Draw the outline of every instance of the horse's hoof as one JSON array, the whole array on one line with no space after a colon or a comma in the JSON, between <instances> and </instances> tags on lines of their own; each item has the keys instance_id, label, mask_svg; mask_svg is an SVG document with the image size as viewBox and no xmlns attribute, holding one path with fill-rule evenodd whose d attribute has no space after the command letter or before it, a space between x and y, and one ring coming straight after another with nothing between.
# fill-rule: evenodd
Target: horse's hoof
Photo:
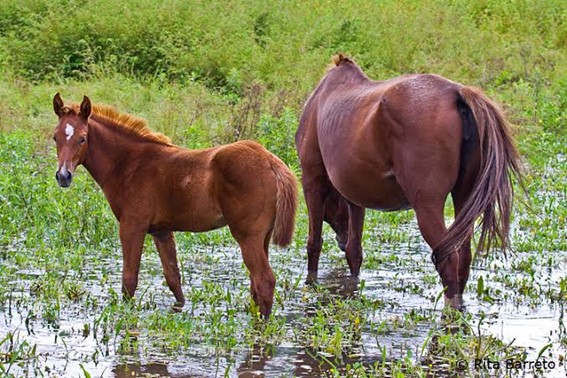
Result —
<instances>
[{"instance_id":1,"label":"horse's hoof","mask_svg":"<svg viewBox=\"0 0 567 378\"><path fill-rule=\"evenodd\" d=\"M458 311L462 311L464 310L463 299L461 294L456 294L451 298L449 298L445 297L445 306L453 308L453 309Z\"/></svg>"},{"instance_id":2,"label":"horse's hoof","mask_svg":"<svg viewBox=\"0 0 567 378\"><path fill-rule=\"evenodd\" d=\"M307 277L305 283L309 285L311 285L317 282L318 274L318 272L316 271L308 271Z\"/></svg>"},{"instance_id":3,"label":"horse's hoof","mask_svg":"<svg viewBox=\"0 0 567 378\"><path fill-rule=\"evenodd\" d=\"M338 235L335 235L335 239L341 251L345 252L346 250L346 241L342 243Z\"/></svg>"},{"instance_id":4,"label":"horse's hoof","mask_svg":"<svg viewBox=\"0 0 567 378\"><path fill-rule=\"evenodd\" d=\"M360 268L357 269L351 270L350 269L351 277L356 279L359 278L360 274Z\"/></svg>"}]
</instances>

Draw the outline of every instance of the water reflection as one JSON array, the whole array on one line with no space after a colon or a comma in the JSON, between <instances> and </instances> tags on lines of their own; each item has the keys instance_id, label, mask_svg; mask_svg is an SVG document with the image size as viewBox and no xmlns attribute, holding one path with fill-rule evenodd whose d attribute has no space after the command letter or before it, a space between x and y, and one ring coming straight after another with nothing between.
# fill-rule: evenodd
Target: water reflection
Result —
<instances>
[{"instance_id":1,"label":"water reflection","mask_svg":"<svg viewBox=\"0 0 567 378\"><path fill-rule=\"evenodd\" d=\"M334 366L348 364L356 362L371 363L373 361L357 358L350 358L346 355L341 356L340 361L332 357L322 358L317 356L318 352L309 348L293 347L286 345L266 349L266 345L255 345L247 354L243 362L237 367L238 378L252 378L268 376L320 377ZM358 296L359 281L358 277L353 277L343 269L331 269L323 272L320 278L310 276L305 284L316 289L320 287L325 288L325 294L320 295L316 301L317 306L324 306L333 298L350 299ZM307 318L312 317L315 311L308 306L299 308L299 311L292 311L286 314L287 323L297 322L300 317ZM363 331L359 330L358 335L354 335L355 342L361 342Z\"/></svg>"},{"instance_id":2,"label":"water reflection","mask_svg":"<svg viewBox=\"0 0 567 378\"><path fill-rule=\"evenodd\" d=\"M127 378L144 376L145 377L172 377L168 369L167 364L154 363L150 363L145 365L133 364L128 364L118 365L112 370L114 377L119 378Z\"/></svg>"},{"instance_id":3,"label":"water reflection","mask_svg":"<svg viewBox=\"0 0 567 378\"><path fill-rule=\"evenodd\" d=\"M243 378L250 378L263 377L265 368L267 363L274 356L270 352L260 345L255 345L248 353L243 363L237 368L238 377Z\"/></svg>"}]
</instances>

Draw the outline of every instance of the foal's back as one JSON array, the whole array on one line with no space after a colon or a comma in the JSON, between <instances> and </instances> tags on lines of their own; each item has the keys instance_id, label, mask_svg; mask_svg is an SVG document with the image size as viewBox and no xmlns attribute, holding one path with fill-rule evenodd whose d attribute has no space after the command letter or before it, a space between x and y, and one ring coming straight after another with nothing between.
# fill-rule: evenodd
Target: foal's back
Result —
<instances>
[{"instance_id":1,"label":"foal's back","mask_svg":"<svg viewBox=\"0 0 567 378\"><path fill-rule=\"evenodd\" d=\"M227 225L227 212L234 217L238 216L235 204L247 202L248 211L253 210L255 203L255 197L259 197L257 203L263 206L276 204L262 202L264 197L275 198L276 185L273 166L277 158L256 142L248 141L240 141L231 144L199 150L190 150L174 146L163 146L159 152L150 154L147 161L141 165L148 170L147 191L153 198L147 202L153 205L150 229L155 230L167 229L177 231L187 231L198 232L211 230Z\"/></svg>"}]
</instances>

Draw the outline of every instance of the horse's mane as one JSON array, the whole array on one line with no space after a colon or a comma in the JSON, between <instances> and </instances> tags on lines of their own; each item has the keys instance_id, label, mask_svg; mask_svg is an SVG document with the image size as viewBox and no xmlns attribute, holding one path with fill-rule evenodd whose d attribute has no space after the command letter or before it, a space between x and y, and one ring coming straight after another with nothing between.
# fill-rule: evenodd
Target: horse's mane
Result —
<instances>
[{"instance_id":1,"label":"horse's mane","mask_svg":"<svg viewBox=\"0 0 567 378\"><path fill-rule=\"evenodd\" d=\"M352 59L345 55L341 53L332 57L332 63L336 66L338 66L342 64L343 63L351 63L356 64Z\"/></svg>"},{"instance_id":2,"label":"horse's mane","mask_svg":"<svg viewBox=\"0 0 567 378\"><path fill-rule=\"evenodd\" d=\"M92 110L91 117L97 118L108 121L114 126L130 133L137 135L146 140L167 145L172 145L171 139L162 133L155 132L150 129L146 120L142 118L126 113L120 112L114 107L106 104L92 104ZM75 103L70 104L66 105L69 111L79 114L81 104Z\"/></svg>"},{"instance_id":3,"label":"horse's mane","mask_svg":"<svg viewBox=\"0 0 567 378\"><path fill-rule=\"evenodd\" d=\"M366 75L353 59L341 53L332 57L332 61L328 67L327 73L330 73L335 68L345 67L340 72L349 72L357 77L362 79L369 80L369 79Z\"/></svg>"}]
</instances>

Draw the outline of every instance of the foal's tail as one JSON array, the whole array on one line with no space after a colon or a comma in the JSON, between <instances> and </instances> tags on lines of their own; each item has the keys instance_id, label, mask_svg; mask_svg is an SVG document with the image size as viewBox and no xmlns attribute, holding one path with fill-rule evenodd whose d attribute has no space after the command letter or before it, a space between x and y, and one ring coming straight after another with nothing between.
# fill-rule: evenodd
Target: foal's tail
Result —
<instances>
[{"instance_id":1,"label":"foal's tail","mask_svg":"<svg viewBox=\"0 0 567 378\"><path fill-rule=\"evenodd\" d=\"M465 242L473 234L475 220L482 215L481 225L481 232L478 243L478 251L489 250L498 240L503 250L507 248L513 195L512 176L522 185L522 175L519 155L512 141L509 124L500 108L478 89L462 86L459 90L459 107L464 130L476 130L479 139L470 138L480 144L475 148L480 148L480 163L479 172L471 194L443 239L434 250L434 257L437 265ZM460 165L467 164L465 155ZM463 144L467 143L466 139Z\"/></svg>"},{"instance_id":2,"label":"foal's tail","mask_svg":"<svg viewBox=\"0 0 567 378\"><path fill-rule=\"evenodd\" d=\"M291 170L278 158L274 155L272 161L272 168L276 177L276 187L277 191L276 204L276 212L272 240L274 244L284 247L291 243L295 225L295 218L297 207L297 182L295 177Z\"/></svg>"}]
</instances>

